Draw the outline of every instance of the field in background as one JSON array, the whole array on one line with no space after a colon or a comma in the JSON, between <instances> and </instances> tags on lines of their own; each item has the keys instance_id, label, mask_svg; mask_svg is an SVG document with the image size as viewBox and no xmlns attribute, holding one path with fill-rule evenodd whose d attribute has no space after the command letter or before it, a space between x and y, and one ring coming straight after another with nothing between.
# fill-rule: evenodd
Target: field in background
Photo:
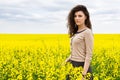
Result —
<instances>
[{"instance_id":1,"label":"field in background","mask_svg":"<svg viewBox=\"0 0 120 80\"><path fill-rule=\"evenodd\" d=\"M65 78L68 73L72 75L73 74L78 72L78 68L75 73L75 71L70 64L65 65L61 65L68 56L69 56L70 52L70 47L69 43L70 41L68 35L64 34L10 34L0 34L0 80L14 79L33 80L65 80ZM92 66L94 77L95 80L119 80L120 78L120 53L120 34L94 34L94 46L92 62ZM71 78L76 79L80 79L81 75L81 74L78 73L78 76L71 76ZM80 71L82 69L79 69L79 73ZM72 72L69 71L72 70Z\"/></svg>"}]
</instances>

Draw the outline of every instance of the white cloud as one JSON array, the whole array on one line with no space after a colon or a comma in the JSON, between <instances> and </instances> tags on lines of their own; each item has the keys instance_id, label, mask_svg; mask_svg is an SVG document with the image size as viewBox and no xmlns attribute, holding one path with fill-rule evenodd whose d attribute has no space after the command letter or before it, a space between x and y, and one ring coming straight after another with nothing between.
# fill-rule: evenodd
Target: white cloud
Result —
<instances>
[{"instance_id":1,"label":"white cloud","mask_svg":"<svg viewBox=\"0 0 120 80\"><path fill-rule=\"evenodd\" d=\"M11 4L20 3L25 1L29 1L27 0L0 0L0 3L5 4Z\"/></svg>"},{"instance_id":2,"label":"white cloud","mask_svg":"<svg viewBox=\"0 0 120 80\"><path fill-rule=\"evenodd\" d=\"M89 0L0 0L0 25L1 25L0 29L0 33L18 32L20 33L25 32L32 32L30 33L41 32L45 33L48 32L54 33L56 32L61 33L65 33L66 28L66 24L67 16L71 8L78 4L82 4L86 5L90 13L91 18L93 26L93 31L96 33L105 33L116 32L120 32L119 29L118 25L120 25L119 20L120 22L120 9L119 5L120 1L118 0L93 0L95 1ZM113 28L118 28L117 30ZM110 28L108 31L108 27ZM15 27L14 28L14 29L11 28ZM24 27L21 27L22 26ZM37 28L39 29L36 29ZM10 30L7 30L8 29Z\"/></svg>"}]
</instances>

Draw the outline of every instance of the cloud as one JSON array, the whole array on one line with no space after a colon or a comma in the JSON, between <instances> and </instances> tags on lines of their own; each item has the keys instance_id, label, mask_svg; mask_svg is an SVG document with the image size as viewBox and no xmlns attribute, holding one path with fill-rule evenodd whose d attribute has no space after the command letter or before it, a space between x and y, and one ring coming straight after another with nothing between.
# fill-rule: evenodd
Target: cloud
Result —
<instances>
[{"instance_id":1,"label":"cloud","mask_svg":"<svg viewBox=\"0 0 120 80\"><path fill-rule=\"evenodd\" d=\"M3 19L9 21L31 21L29 22L33 21L33 22L35 21L40 22L42 23L47 21L48 22L53 22L59 20L60 20L60 16L63 17L61 14L65 12L65 8L67 7L63 7L59 6L62 4L58 4L60 5L53 3L55 2L49 2L48 4L48 1L36 1L38 0L34 1L32 0L28 2L26 1L19 1L19 3L13 2L9 3L8 1L5 5L5 1L4 3L3 1L4 5L2 4L0 4L2 7L1 9L0 7L0 13L1 11L0 15L1 19ZM58 16L55 15L59 14L58 15ZM17 4L12 4L15 3ZM56 16L53 16L54 15Z\"/></svg>"},{"instance_id":2,"label":"cloud","mask_svg":"<svg viewBox=\"0 0 120 80\"><path fill-rule=\"evenodd\" d=\"M80 4L86 5L90 13L90 16L93 23L92 22L94 31L97 32L102 32L104 27L102 27L101 26L111 26L112 29L113 25L113 24L120 25L119 23L120 19L119 17L120 15L120 9L119 5L120 1L118 0L108 0L110 1L104 0L93 0L95 1L89 0L0 0L0 25L1 25L5 28L9 27L7 26L11 26L17 27L14 29L19 29L22 33L22 31L24 28L27 33L27 29L30 28L29 32L30 31L36 32L34 31L39 32L38 30L40 30L40 32L47 32L46 27L49 31L54 32L53 30L56 30L56 32L66 32L61 30L66 30L66 26L67 16L69 12L75 5ZM0 28L3 33L5 29L1 29L1 26ZM25 27L27 28L19 27L23 25ZM34 28L35 26L38 28L37 30ZM14 30L10 29L12 33L12 30L14 33ZM48 28L51 27L51 29ZM5 25L8 24L10 25ZM27 27L30 26L32 27ZM39 26L40 24L40 28ZM62 25L62 29L61 28ZM14 27L10 27L12 28ZM109 25L110 24L112 25ZM8 31L9 33L9 30Z\"/></svg>"}]
</instances>

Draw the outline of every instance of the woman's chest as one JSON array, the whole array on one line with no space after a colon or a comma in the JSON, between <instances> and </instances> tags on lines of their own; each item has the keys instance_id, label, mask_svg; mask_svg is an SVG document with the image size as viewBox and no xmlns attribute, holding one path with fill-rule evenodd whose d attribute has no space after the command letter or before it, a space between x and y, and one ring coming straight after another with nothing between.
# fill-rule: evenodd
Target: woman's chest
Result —
<instances>
[{"instance_id":1,"label":"woman's chest","mask_svg":"<svg viewBox=\"0 0 120 80\"><path fill-rule=\"evenodd\" d=\"M75 34L71 39L71 43L74 44L78 44L84 42L84 38L85 39L83 34Z\"/></svg>"}]
</instances>

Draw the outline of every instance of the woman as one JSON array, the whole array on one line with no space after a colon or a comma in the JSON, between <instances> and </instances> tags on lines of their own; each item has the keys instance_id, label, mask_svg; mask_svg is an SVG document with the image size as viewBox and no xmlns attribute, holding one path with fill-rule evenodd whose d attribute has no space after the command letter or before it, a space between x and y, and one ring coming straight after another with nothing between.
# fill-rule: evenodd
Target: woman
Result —
<instances>
[{"instance_id":1,"label":"woman","mask_svg":"<svg viewBox=\"0 0 120 80\"><path fill-rule=\"evenodd\" d=\"M91 73L91 75L90 80L93 80L92 71L90 65L90 63L92 58L93 42L94 37L93 39L92 27L91 25L89 13L87 9L84 5L78 5L74 7L70 12L68 16L68 25L69 33L71 40L71 52L70 56L66 59L66 62L68 62L72 63L73 67L78 67L82 66L83 68L82 74L83 76L82 80L84 80L84 78L87 73ZM70 80L69 77L70 76L67 76L67 80Z\"/></svg>"}]
</instances>

